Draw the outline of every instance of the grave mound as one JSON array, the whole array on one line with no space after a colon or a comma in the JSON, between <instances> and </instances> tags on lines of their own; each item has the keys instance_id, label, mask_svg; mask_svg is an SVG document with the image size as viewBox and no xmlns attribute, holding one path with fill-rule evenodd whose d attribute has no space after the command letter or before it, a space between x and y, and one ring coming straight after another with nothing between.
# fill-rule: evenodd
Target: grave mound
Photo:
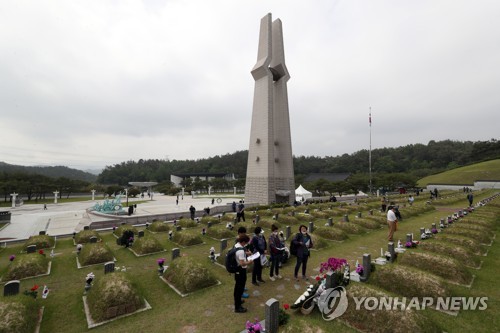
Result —
<instances>
[{"instance_id":1,"label":"grave mound","mask_svg":"<svg viewBox=\"0 0 500 333\"><path fill-rule=\"evenodd\" d=\"M132 246L133 251L140 255L141 255L158 252L163 251L164 249L160 242L154 237L150 236L150 237L147 236L145 237L136 238Z\"/></svg>"},{"instance_id":2,"label":"grave mound","mask_svg":"<svg viewBox=\"0 0 500 333\"><path fill-rule=\"evenodd\" d=\"M134 285L124 274L115 272L116 273L107 274L99 278L95 284L90 290L87 296L87 301L92 319L96 322L100 322L111 319L118 316L134 312L146 306L143 299L138 293Z\"/></svg>"},{"instance_id":3,"label":"grave mound","mask_svg":"<svg viewBox=\"0 0 500 333\"><path fill-rule=\"evenodd\" d=\"M477 255L481 255L485 253L486 251L474 240L470 238L463 236L457 235L453 235L439 234L439 240L446 241L444 242L456 244L470 250L472 254Z\"/></svg>"},{"instance_id":4,"label":"grave mound","mask_svg":"<svg viewBox=\"0 0 500 333\"><path fill-rule=\"evenodd\" d=\"M184 246L190 246L200 244L204 243L203 242L203 240L200 235L196 234L192 234L187 232L175 232L173 236L173 241L178 244Z\"/></svg>"},{"instance_id":5,"label":"grave mound","mask_svg":"<svg viewBox=\"0 0 500 333\"><path fill-rule=\"evenodd\" d=\"M445 279L458 284L470 284L473 278L472 274L468 271L466 267L453 258L429 253L415 252L409 252L399 257L399 263L405 265L414 267L426 271L430 272Z\"/></svg>"},{"instance_id":6,"label":"grave mound","mask_svg":"<svg viewBox=\"0 0 500 333\"><path fill-rule=\"evenodd\" d=\"M113 256L111 252L105 244L101 243L97 243L91 244L89 243L83 247L79 256L78 257L81 266L86 266L111 261L113 260Z\"/></svg>"},{"instance_id":7,"label":"grave mound","mask_svg":"<svg viewBox=\"0 0 500 333\"><path fill-rule=\"evenodd\" d=\"M209 221L211 224L212 225L221 223L218 217L214 217L207 216L203 217L202 217L200 221L201 224L207 225ZM222 221L222 216L221 219Z\"/></svg>"},{"instance_id":8,"label":"grave mound","mask_svg":"<svg viewBox=\"0 0 500 333\"><path fill-rule=\"evenodd\" d=\"M374 284L391 292L408 297L431 297L435 299L437 297L444 297L449 295L449 290L435 275L405 266L395 264L397 265L389 265L377 266L376 271L370 279Z\"/></svg>"},{"instance_id":9,"label":"grave mound","mask_svg":"<svg viewBox=\"0 0 500 333\"><path fill-rule=\"evenodd\" d=\"M459 235L468 237L472 238L480 243L487 244L491 243L491 237L487 232L483 232L460 227L460 223L452 228L447 228L446 233L448 234Z\"/></svg>"},{"instance_id":10,"label":"grave mound","mask_svg":"<svg viewBox=\"0 0 500 333\"><path fill-rule=\"evenodd\" d=\"M236 238L237 234L236 229L230 230L223 226L216 226L207 229L207 234L211 237L218 239L235 238Z\"/></svg>"},{"instance_id":11,"label":"grave mound","mask_svg":"<svg viewBox=\"0 0 500 333\"><path fill-rule=\"evenodd\" d=\"M168 224L161 221L155 221L149 226L149 230L153 232L167 232L171 230L171 228Z\"/></svg>"},{"instance_id":12,"label":"grave mound","mask_svg":"<svg viewBox=\"0 0 500 333\"><path fill-rule=\"evenodd\" d=\"M197 222L190 219L183 219L179 221L178 224L179 225L184 228L191 228L196 227L199 225L196 223Z\"/></svg>"},{"instance_id":13,"label":"grave mound","mask_svg":"<svg viewBox=\"0 0 500 333\"><path fill-rule=\"evenodd\" d=\"M465 247L459 245L442 242L438 242L437 240L431 240L420 243L420 248L427 251L440 254L454 258L458 260L467 266L477 268L480 264L480 259L472 254L470 250Z\"/></svg>"},{"instance_id":14,"label":"grave mound","mask_svg":"<svg viewBox=\"0 0 500 333\"><path fill-rule=\"evenodd\" d=\"M340 241L344 240L348 238L347 234L342 230L338 229L334 227L318 227L318 228L314 230L314 234L329 240Z\"/></svg>"},{"instance_id":15,"label":"grave mound","mask_svg":"<svg viewBox=\"0 0 500 333\"><path fill-rule=\"evenodd\" d=\"M331 245L328 241L314 234L310 234L311 238L313 242L314 246L313 248L317 250L325 248ZM290 242L287 242L287 244L288 246ZM294 235L290 236L293 237Z\"/></svg>"},{"instance_id":16,"label":"grave mound","mask_svg":"<svg viewBox=\"0 0 500 333\"><path fill-rule=\"evenodd\" d=\"M356 304L354 297L358 299L374 297L377 299L386 299L391 296L373 288L360 284L352 284L348 289L347 293L348 301L348 306L346 312L339 318L348 322L350 326L354 327L358 330L364 332L372 332L379 333L387 332L389 327L391 332L405 333L410 332L443 332L433 321L426 318L414 310L396 311L398 310L391 311L378 307L369 311L365 309L356 310Z\"/></svg>"},{"instance_id":17,"label":"grave mound","mask_svg":"<svg viewBox=\"0 0 500 333\"><path fill-rule=\"evenodd\" d=\"M37 236L32 236L25 242L24 247L25 248L31 245L36 245L36 248L39 249L49 248L53 247L55 243L54 238L47 235L35 235Z\"/></svg>"},{"instance_id":18,"label":"grave mound","mask_svg":"<svg viewBox=\"0 0 500 333\"><path fill-rule=\"evenodd\" d=\"M271 218L267 217L264 219L260 219L260 221L255 225L262 227L260 228L270 229L273 224L277 226L277 227L281 229L282 227L280 219L280 216L278 219L279 221L274 220ZM253 231L253 228L252 230L249 231Z\"/></svg>"},{"instance_id":19,"label":"grave mound","mask_svg":"<svg viewBox=\"0 0 500 333\"><path fill-rule=\"evenodd\" d=\"M39 308L34 298L23 295L16 296L10 296L7 298L2 298L0 301L0 332L5 333L31 333L35 331L37 321L38 321Z\"/></svg>"},{"instance_id":20,"label":"grave mound","mask_svg":"<svg viewBox=\"0 0 500 333\"><path fill-rule=\"evenodd\" d=\"M48 270L49 260L46 256L38 253L34 253L30 254L21 255L17 256L15 260L8 266L4 281L13 280L17 280L25 278L39 275L46 274Z\"/></svg>"},{"instance_id":21,"label":"grave mound","mask_svg":"<svg viewBox=\"0 0 500 333\"><path fill-rule=\"evenodd\" d=\"M99 237L98 233L94 230L82 230L75 235L75 241L77 244L81 244L90 243L90 239L91 237L95 237L99 238Z\"/></svg>"},{"instance_id":22,"label":"grave mound","mask_svg":"<svg viewBox=\"0 0 500 333\"><path fill-rule=\"evenodd\" d=\"M353 223L358 225L364 228L369 229L378 229L380 228L380 224L377 222L372 220L361 218L354 218L356 219L351 219L353 220L349 223Z\"/></svg>"},{"instance_id":23,"label":"grave mound","mask_svg":"<svg viewBox=\"0 0 500 333\"><path fill-rule=\"evenodd\" d=\"M358 225L350 222L340 222L335 224L335 227L343 231L348 234L361 234L366 232L365 229Z\"/></svg>"},{"instance_id":24,"label":"grave mound","mask_svg":"<svg viewBox=\"0 0 500 333\"><path fill-rule=\"evenodd\" d=\"M217 284L218 282L213 273L200 263L191 258L186 256L187 257L180 257L172 261L165 274L165 279L171 283L180 291L185 294Z\"/></svg>"}]
</instances>

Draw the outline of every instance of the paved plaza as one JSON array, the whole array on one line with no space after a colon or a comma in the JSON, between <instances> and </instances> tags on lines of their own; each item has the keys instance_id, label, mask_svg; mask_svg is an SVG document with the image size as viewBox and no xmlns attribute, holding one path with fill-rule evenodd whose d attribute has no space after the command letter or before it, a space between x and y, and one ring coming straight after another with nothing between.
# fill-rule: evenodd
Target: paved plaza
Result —
<instances>
[{"instance_id":1,"label":"paved plaza","mask_svg":"<svg viewBox=\"0 0 500 333\"><path fill-rule=\"evenodd\" d=\"M43 204L27 204L19 207L11 208L5 207L1 210L9 210L12 214L11 223L0 231L0 241L26 239L33 235L38 235L39 231L46 231L47 234L54 236L72 234L81 222L87 225L92 222L97 222L105 219L92 214L87 213L86 209L93 207L98 202L102 203L103 199L66 203L48 204L46 211ZM183 199L179 196L179 204L176 206L176 196L168 196L155 193L152 200L136 198L129 198L129 203L148 200L137 205L137 209L134 215L139 216L178 212L188 212L191 204L199 211L203 210L204 208L230 204L234 201L242 200L242 196L234 197L222 197L220 203L211 204L212 197L204 197L192 198L191 195L185 195ZM123 199L122 204L127 203Z\"/></svg>"}]
</instances>

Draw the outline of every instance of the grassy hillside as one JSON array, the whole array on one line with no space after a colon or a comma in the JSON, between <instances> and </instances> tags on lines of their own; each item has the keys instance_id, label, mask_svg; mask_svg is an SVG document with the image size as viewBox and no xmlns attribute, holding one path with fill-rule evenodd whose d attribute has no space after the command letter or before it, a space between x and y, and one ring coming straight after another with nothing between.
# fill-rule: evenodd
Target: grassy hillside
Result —
<instances>
[{"instance_id":1,"label":"grassy hillside","mask_svg":"<svg viewBox=\"0 0 500 333\"><path fill-rule=\"evenodd\" d=\"M434 184L446 184L469 185L473 185L474 181L481 180L496 180L500 181L500 159L496 159L467 166L458 168L437 174L425 177L418 181L418 186L423 187L431 183Z\"/></svg>"},{"instance_id":2,"label":"grassy hillside","mask_svg":"<svg viewBox=\"0 0 500 333\"><path fill-rule=\"evenodd\" d=\"M16 173L39 174L48 177L54 178L65 177L69 179L80 180L90 182L96 182L97 176L93 174L80 170L69 168L65 166L24 166L8 164L4 162L0 162L0 172Z\"/></svg>"}]
</instances>

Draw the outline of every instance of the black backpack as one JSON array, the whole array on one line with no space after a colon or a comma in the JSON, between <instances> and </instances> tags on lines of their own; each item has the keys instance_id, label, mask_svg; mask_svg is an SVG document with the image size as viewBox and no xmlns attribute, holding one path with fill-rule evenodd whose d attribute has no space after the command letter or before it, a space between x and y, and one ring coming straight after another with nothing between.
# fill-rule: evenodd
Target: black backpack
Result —
<instances>
[{"instance_id":1,"label":"black backpack","mask_svg":"<svg viewBox=\"0 0 500 333\"><path fill-rule=\"evenodd\" d=\"M244 250L243 248L239 247L233 247L226 255L225 262L226 270L230 273L236 273L238 270L239 265L238 264L236 260L236 252L240 250Z\"/></svg>"},{"instance_id":2,"label":"black backpack","mask_svg":"<svg viewBox=\"0 0 500 333\"><path fill-rule=\"evenodd\" d=\"M291 255L295 255L296 257L297 253L297 246L295 242L293 241L298 239L298 235L297 235L293 238L292 239L290 243L290 253Z\"/></svg>"}]
</instances>

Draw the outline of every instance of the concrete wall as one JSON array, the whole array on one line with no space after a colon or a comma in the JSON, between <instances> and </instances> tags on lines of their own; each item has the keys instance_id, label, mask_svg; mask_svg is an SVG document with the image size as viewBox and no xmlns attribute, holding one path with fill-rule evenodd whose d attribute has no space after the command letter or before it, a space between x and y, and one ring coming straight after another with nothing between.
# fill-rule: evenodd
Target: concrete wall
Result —
<instances>
[{"instance_id":1,"label":"concrete wall","mask_svg":"<svg viewBox=\"0 0 500 333\"><path fill-rule=\"evenodd\" d=\"M434 190L436 187L438 190L463 190L464 187L467 187L473 190L492 189L500 189L500 181L476 181L472 186L469 184L458 185L436 184L431 184L427 185L426 189L429 190Z\"/></svg>"}]
</instances>

